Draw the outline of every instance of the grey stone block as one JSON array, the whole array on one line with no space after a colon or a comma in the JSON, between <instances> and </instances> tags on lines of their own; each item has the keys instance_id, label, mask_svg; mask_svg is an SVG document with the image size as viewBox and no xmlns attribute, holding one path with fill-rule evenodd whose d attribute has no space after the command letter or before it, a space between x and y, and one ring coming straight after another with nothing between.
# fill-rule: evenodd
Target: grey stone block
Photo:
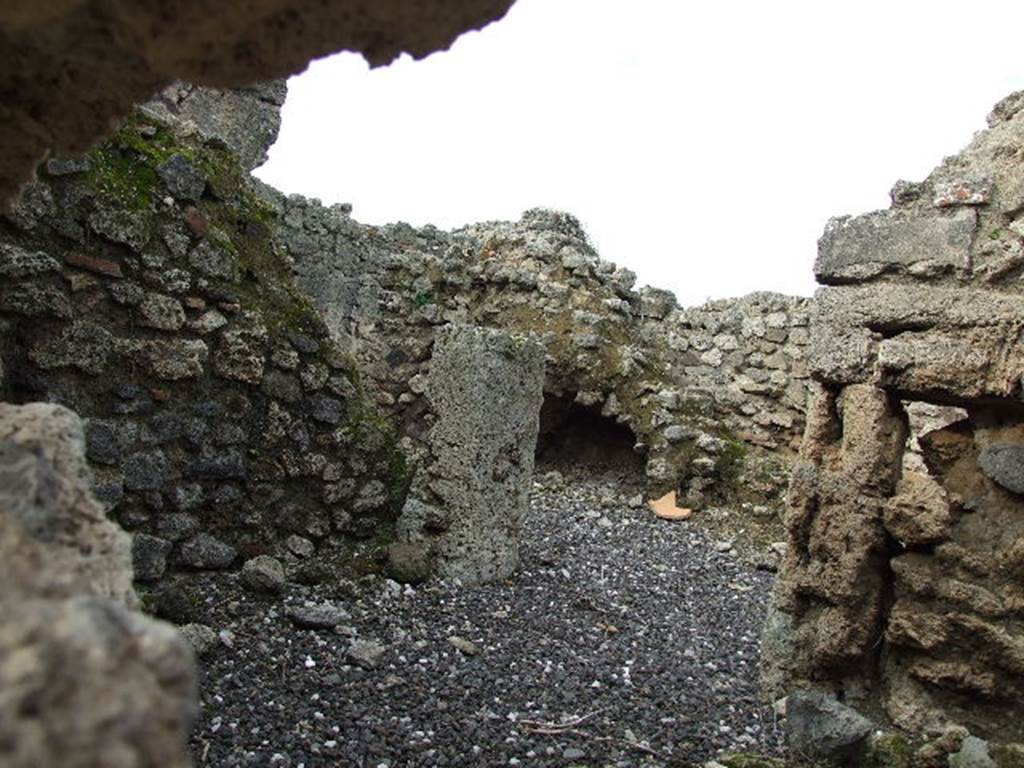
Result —
<instances>
[{"instance_id":1,"label":"grey stone block","mask_svg":"<svg viewBox=\"0 0 1024 768\"><path fill-rule=\"evenodd\" d=\"M298 627L313 629L330 629L343 623L350 618L350 614L341 606L329 603L292 605L285 609L286 616Z\"/></svg>"},{"instance_id":2,"label":"grey stone block","mask_svg":"<svg viewBox=\"0 0 1024 768\"><path fill-rule=\"evenodd\" d=\"M176 198L195 201L201 197L205 188L205 181L202 176L190 162L180 154L174 154L158 168L158 172L168 189Z\"/></svg>"},{"instance_id":3,"label":"grey stone block","mask_svg":"<svg viewBox=\"0 0 1024 768\"><path fill-rule=\"evenodd\" d=\"M162 516L157 523L157 531L160 536L173 542L184 540L191 537L199 531L199 521L191 515L183 512L178 512Z\"/></svg>"},{"instance_id":4,"label":"grey stone block","mask_svg":"<svg viewBox=\"0 0 1024 768\"><path fill-rule=\"evenodd\" d=\"M959 750L949 756L948 761L949 768L996 768L997 764L989 754L988 742L970 735L964 739Z\"/></svg>"},{"instance_id":5,"label":"grey stone block","mask_svg":"<svg viewBox=\"0 0 1024 768\"><path fill-rule=\"evenodd\" d=\"M202 570L225 569L231 566L237 555L236 550L231 546L208 534L200 533L181 546L181 553L182 561L189 567Z\"/></svg>"},{"instance_id":6,"label":"grey stone block","mask_svg":"<svg viewBox=\"0 0 1024 768\"><path fill-rule=\"evenodd\" d=\"M962 208L952 215L925 215L897 210L871 213L854 218L846 217L831 220L818 244L818 256L814 266L815 275L821 283L857 282L875 277L885 272L906 270L912 266L933 265L937 268L968 268L969 252L977 221L977 214L969 208Z\"/></svg>"},{"instance_id":7,"label":"grey stone block","mask_svg":"<svg viewBox=\"0 0 1024 768\"><path fill-rule=\"evenodd\" d=\"M167 478L169 470L168 463L162 451L156 451L135 453L129 456L124 463L123 468L125 476L124 485L128 490L159 490Z\"/></svg>"},{"instance_id":8,"label":"grey stone block","mask_svg":"<svg viewBox=\"0 0 1024 768\"><path fill-rule=\"evenodd\" d=\"M165 574L167 566L167 557L172 547L172 542L158 537L146 534L138 534L133 537L132 550L132 559L135 578L140 581L157 581Z\"/></svg>"},{"instance_id":9,"label":"grey stone block","mask_svg":"<svg viewBox=\"0 0 1024 768\"><path fill-rule=\"evenodd\" d=\"M387 550L387 572L392 579L400 583L416 584L425 580L429 577L431 570L431 563L426 549L423 545L404 542L397 542L390 545Z\"/></svg>"},{"instance_id":10,"label":"grey stone block","mask_svg":"<svg viewBox=\"0 0 1024 768\"><path fill-rule=\"evenodd\" d=\"M310 399L310 412L313 419L319 422L332 425L336 425L342 422L344 414L344 405L340 400L324 395L316 395Z\"/></svg>"},{"instance_id":11,"label":"grey stone block","mask_svg":"<svg viewBox=\"0 0 1024 768\"><path fill-rule=\"evenodd\" d=\"M110 419L91 419L86 422L86 447L87 457L92 461L103 464L117 464L138 433L136 425L132 422Z\"/></svg>"},{"instance_id":12,"label":"grey stone block","mask_svg":"<svg viewBox=\"0 0 1024 768\"><path fill-rule=\"evenodd\" d=\"M853 709L841 703L832 695L819 691L798 691L788 696L786 727L791 748L799 754L811 757L820 757L839 762L854 758L865 745L867 737L873 729L873 724Z\"/></svg>"},{"instance_id":13,"label":"grey stone block","mask_svg":"<svg viewBox=\"0 0 1024 768\"><path fill-rule=\"evenodd\" d=\"M1004 488L1018 494L1024 494L1024 445L993 445L985 448L979 457L978 462L985 475Z\"/></svg>"},{"instance_id":14,"label":"grey stone block","mask_svg":"<svg viewBox=\"0 0 1024 768\"><path fill-rule=\"evenodd\" d=\"M273 557L265 555L261 555L244 562L241 574L241 580L244 586L253 591L270 594L280 593L286 585L286 581L284 568L280 561Z\"/></svg>"}]
</instances>

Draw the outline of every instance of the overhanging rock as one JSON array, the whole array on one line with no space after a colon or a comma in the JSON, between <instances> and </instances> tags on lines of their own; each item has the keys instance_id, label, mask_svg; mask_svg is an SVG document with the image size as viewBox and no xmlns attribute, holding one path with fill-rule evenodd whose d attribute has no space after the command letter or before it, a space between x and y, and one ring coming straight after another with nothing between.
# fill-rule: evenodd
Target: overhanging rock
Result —
<instances>
[{"instance_id":1,"label":"overhanging rock","mask_svg":"<svg viewBox=\"0 0 1024 768\"><path fill-rule=\"evenodd\" d=\"M429 0L425 2L329 0L182 0L172 3L107 0L17 0L0 4L0 90L5 94L0 114L0 207L8 203L50 149L57 153L78 153L109 132L116 119L176 79L220 88L294 74L314 58L342 50L359 52L374 66L386 64L405 52L418 59L448 47L462 33L503 17L513 0Z\"/></svg>"}]
</instances>

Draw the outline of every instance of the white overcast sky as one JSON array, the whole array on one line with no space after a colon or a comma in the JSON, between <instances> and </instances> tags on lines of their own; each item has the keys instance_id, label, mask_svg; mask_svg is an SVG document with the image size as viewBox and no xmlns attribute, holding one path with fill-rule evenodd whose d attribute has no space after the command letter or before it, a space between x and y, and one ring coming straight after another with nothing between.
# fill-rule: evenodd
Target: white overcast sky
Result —
<instances>
[{"instance_id":1,"label":"white overcast sky","mask_svg":"<svg viewBox=\"0 0 1024 768\"><path fill-rule=\"evenodd\" d=\"M762 290L810 294L817 239L828 217L887 207L889 187L899 178L920 180L943 158L965 145L997 100L1024 85L1024 3L1001 0L844 0L714 0L518 0L504 20L460 38L451 49L416 62L405 57L389 67L370 71L360 57L348 53L318 61L291 82L280 136L259 176L280 189L333 202L352 202L357 220L373 224L397 221L451 228L482 220L518 219L523 210L540 205L568 211L579 217L603 257L635 270L643 283L673 289L685 305Z\"/></svg>"}]
</instances>

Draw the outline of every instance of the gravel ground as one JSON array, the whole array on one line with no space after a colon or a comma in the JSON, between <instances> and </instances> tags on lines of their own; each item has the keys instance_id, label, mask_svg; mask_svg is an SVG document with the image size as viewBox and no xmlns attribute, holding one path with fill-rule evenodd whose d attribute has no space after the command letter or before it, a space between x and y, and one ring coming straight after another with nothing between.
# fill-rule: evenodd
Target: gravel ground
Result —
<instances>
[{"instance_id":1,"label":"gravel ground","mask_svg":"<svg viewBox=\"0 0 1024 768\"><path fill-rule=\"evenodd\" d=\"M749 568L691 523L660 522L619 485L617 493L600 479L536 487L522 552L523 568L512 581L473 589L443 583L411 588L372 575L356 582L308 587L289 584L284 597L264 598L244 591L233 573L204 577L200 618L222 636L204 660L201 684L202 711L192 742L197 766L389 766L683 766L709 759L722 751L781 752L781 729L757 697L758 637L771 586L771 574ZM287 616L288 610L309 602L330 604L343 610L334 629L299 629Z\"/></svg>"}]
</instances>

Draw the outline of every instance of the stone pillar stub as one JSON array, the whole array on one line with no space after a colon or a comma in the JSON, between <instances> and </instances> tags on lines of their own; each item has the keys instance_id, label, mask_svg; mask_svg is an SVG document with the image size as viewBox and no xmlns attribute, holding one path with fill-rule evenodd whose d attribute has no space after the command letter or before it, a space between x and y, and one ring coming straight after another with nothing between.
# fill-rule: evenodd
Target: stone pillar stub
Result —
<instances>
[{"instance_id":1,"label":"stone pillar stub","mask_svg":"<svg viewBox=\"0 0 1024 768\"><path fill-rule=\"evenodd\" d=\"M465 583L479 583L507 577L518 567L520 535L527 511L543 392L545 349L537 337L475 326L453 325L440 330L435 341L427 392L436 420L428 438L429 460L416 477L412 494L399 523L402 537L428 546L435 575L460 579Z\"/></svg>"},{"instance_id":2,"label":"stone pillar stub","mask_svg":"<svg viewBox=\"0 0 1024 768\"><path fill-rule=\"evenodd\" d=\"M887 559L884 511L900 475L901 461L907 435L906 422L898 402L881 389L870 384L850 384L835 395L823 386L813 388L802 460L794 466L787 501L788 552L780 570L762 649L762 683L772 697L818 681L868 676L874 661L875 644L883 629Z\"/></svg>"}]
</instances>

